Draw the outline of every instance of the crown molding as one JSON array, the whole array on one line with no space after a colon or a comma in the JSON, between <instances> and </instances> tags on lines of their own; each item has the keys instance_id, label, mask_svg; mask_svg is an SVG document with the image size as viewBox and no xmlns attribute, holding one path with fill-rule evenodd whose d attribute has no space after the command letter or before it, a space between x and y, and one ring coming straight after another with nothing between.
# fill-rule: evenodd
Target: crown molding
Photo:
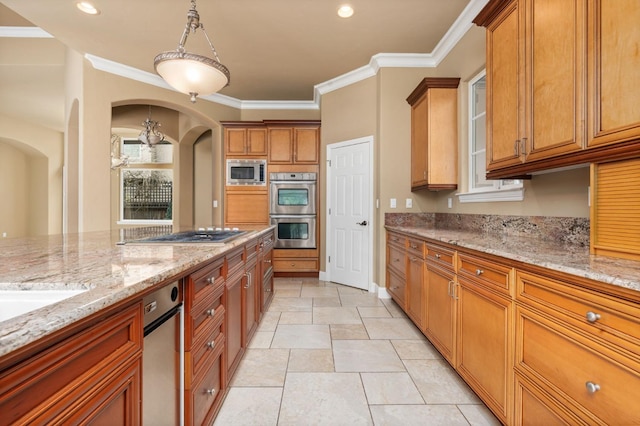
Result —
<instances>
[{"instance_id":1,"label":"crown molding","mask_svg":"<svg viewBox=\"0 0 640 426\"><path fill-rule=\"evenodd\" d=\"M472 21L490 0L471 0L431 53L380 53L373 56L368 64L364 66L314 86L314 99L310 101L275 101L249 100L245 101L217 93L199 98L238 109L289 110L320 110L320 96L348 86L376 75L381 68L434 68L443 60L473 25ZM92 65L96 69L126 78L170 90L175 90L166 83L160 76L87 53L85 57ZM51 35L37 27L0 27L0 37L28 37L51 38Z\"/></svg>"},{"instance_id":2,"label":"crown molding","mask_svg":"<svg viewBox=\"0 0 640 426\"><path fill-rule=\"evenodd\" d=\"M42 29L38 27L28 27L6 26L0 26L0 38L53 38L53 36Z\"/></svg>"}]
</instances>

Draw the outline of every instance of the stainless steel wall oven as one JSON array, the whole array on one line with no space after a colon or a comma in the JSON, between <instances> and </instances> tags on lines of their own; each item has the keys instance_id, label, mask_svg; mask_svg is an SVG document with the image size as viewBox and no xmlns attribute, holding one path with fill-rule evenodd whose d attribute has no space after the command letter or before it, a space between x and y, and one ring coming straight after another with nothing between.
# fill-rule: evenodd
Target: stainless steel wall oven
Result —
<instances>
[{"instance_id":1,"label":"stainless steel wall oven","mask_svg":"<svg viewBox=\"0 0 640 426\"><path fill-rule=\"evenodd\" d=\"M316 201L317 173L284 173L270 173L270 221L272 225L276 225L276 238L274 248L316 248Z\"/></svg>"}]
</instances>

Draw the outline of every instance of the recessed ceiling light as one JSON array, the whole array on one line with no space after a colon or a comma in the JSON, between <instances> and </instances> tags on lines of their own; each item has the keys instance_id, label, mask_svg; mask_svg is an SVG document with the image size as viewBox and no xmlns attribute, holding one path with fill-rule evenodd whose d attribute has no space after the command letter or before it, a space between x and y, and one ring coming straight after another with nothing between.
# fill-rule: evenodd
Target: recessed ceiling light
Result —
<instances>
[{"instance_id":1,"label":"recessed ceiling light","mask_svg":"<svg viewBox=\"0 0 640 426\"><path fill-rule=\"evenodd\" d=\"M354 13L353 9L350 5L346 4L339 7L338 12L337 12L339 16L343 18L347 18L351 17Z\"/></svg>"},{"instance_id":2,"label":"recessed ceiling light","mask_svg":"<svg viewBox=\"0 0 640 426\"><path fill-rule=\"evenodd\" d=\"M100 14L100 10L99 10L89 2L85 1L81 1L83 2L79 2L75 5L77 5L78 9L87 14L93 15L97 15Z\"/></svg>"}]
</instances>

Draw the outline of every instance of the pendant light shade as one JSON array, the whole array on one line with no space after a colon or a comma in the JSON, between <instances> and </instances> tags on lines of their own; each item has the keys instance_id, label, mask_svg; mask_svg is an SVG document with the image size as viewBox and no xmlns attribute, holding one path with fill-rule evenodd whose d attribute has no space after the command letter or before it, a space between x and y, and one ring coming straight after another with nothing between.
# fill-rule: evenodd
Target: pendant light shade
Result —
<instances>
[{"instance_id":1,"label":"pendant light shade","mask_svg":"<svg viewBox=\"0 0 640 426\"><path fill-rule=\"evenodd\" d=\"M229 84L230 74L226 66L220 63L218 56L203 26L199 20L199 15L196 9L195 0L191 0L191 7L187 15L187 23L176 51L163 52L157 55L154 60L154 66L157 73L171 86L178 91L190 95L191 101L195 102L197 96L205 96L215 93ZM212 51L214 59L188 52L184 49L190 31L195 33L198 28L202 29Z\"/></svg>"}]
</instances>

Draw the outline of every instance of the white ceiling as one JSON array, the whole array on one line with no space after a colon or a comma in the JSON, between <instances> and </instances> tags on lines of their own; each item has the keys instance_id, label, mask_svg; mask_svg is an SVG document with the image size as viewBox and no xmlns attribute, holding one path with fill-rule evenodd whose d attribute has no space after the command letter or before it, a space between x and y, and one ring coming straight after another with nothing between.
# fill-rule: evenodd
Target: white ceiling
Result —
<instances>
[{"instance_id":1,"label":"white ceiling","mask_svg":"<svg viewBox=\"0 0 640 426\"><path fill-rule=\"evenodd\" d=\"M345 0L201 0L196 4L201 20L219 55L221 61L231 71L231 84L219 93L239 100L284 101L310 101L314 99L314 87L368 65L375 54L431 54L460 16L472 9L477 12L488 0L347 0L355 9L354 17L346 20L338 17L336 11ZM175 50L185 24L190 2L186 0L93 0L102 13L91 17L78 11L73 0L2 0L0 4L0 27L34 25L53 35L54 39L0 38L0 114L30 120L36 119L45 126L62 130L64 107L64 51L66 46L84 54L90 54L154 74L153 57L162 51ZM212 56L203 35L199 32L190 35L186 45L188 51ZM472 17L457 25L469 25Z\"/></svg>"}]
</instances>

